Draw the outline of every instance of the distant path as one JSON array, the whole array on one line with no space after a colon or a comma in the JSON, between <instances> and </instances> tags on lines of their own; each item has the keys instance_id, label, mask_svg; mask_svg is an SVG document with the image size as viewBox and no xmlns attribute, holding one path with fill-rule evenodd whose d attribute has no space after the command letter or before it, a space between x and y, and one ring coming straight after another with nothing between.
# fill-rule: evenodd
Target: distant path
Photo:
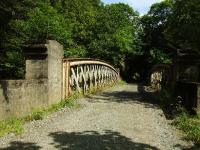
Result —
<instances>
[{"instance_id":1,"label":"distant path","mask_svg":"<svg viewBox=\"0 0 200 150\"><path fill-rule=\"evenodd\" d=\"M91 96L87 98L81 99L79 101L83 106L82 108L74 110L67 108L55 113L42 121L37 121L26 124L26 133L20 137L16 137L12 134L6 137L0 139L0 149L31 149L35 150L40 149L52 150L50 149L71 150L174 150L189 149L189 144L181 140L180 133L171 126L166 119L161 109L150 103L145 102L149 97L142 97L138 92L138 86L134 85L125 85L121 86L115 87L103 93Z\"/></svg>"}]
</instances>

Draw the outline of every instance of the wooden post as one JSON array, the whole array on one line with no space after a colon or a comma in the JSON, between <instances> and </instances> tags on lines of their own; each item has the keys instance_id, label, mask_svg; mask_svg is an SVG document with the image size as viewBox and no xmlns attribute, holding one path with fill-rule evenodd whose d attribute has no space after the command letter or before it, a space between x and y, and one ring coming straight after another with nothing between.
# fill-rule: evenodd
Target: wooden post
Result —
<instances>
[{"instance_id":1,"label":"wooden post","mask_svg":"<svg viewBox=\"0 0 200 150\"><path fill-rule=\"evenodd\" d=\"M63 65L62 64L63 69L63 73L62 78L63 78L62 85L62 99L65 99L66 94L65 96L66 92L65 94L66 88L65 90L66 86L65 83L66 85L66 71L65 73L66 67L66 63L64 59L62 63Z\"/></svg>"},{"instance_id":2,"label":"wooden post","mask_svg":"<svg viewBox=\"0 0 200 150\"><path fill-rule=\"evenodd\" d=\"M66 67L65 71L66 77L65 82L66 80L65 87L66 87L65 89L66 95L65 93L65 98L69 96L70 94L70 82L69 84L70 76L70 62L68 61L66 61Z\"/></svg>"}]
</instances>

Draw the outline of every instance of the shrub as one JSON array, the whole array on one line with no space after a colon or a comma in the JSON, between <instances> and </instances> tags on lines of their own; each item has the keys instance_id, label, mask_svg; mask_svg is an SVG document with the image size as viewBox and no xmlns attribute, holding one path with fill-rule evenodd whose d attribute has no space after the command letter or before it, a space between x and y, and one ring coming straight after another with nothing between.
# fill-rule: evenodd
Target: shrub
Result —
<instances>
[{"instance_id":1,"label":"shrub","mask_svg":"<svg viewBox=\"0 0 200 150\"><path fill-rule=\"evenodd\" d=\"M196 143L196 144L200 144L200 120L198 116L191 116L186 113L182 113L182 114L178 116L174 122L174 123L179 129L183 130L186 134L186 139L190 140Z\"/></svg>"}]
</instances>

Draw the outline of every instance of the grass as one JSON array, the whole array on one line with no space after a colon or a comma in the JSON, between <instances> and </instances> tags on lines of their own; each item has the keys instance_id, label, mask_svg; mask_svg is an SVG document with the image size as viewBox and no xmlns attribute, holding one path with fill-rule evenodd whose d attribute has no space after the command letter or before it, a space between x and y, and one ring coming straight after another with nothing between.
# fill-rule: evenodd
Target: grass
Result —
<instances>
[{"instance_id":1,"label":"grass","mask_svg":"<svg viewBox=\"0 0 200 150\"><path fill-rule=\"evenodd\" d=\"M175 124L179 129L183 130L186 136L185 136L187 140L189 140L195 143L196 144L200 145L200 119L199 115L195 116L192 116L186 113L183 113L176 117L176 118L174 122L174 126Z\"/></svg>"},{"instance_id":2,"label":"grass","mask_svg":"<svg viewBox=\"0 0 200 150\"><path fill-rule=\"evenodd\" d=\"M80 106L81 105L77 103L76 99L77 99L83 96L82 94L74 93L74 94L65 100L62 101L56 104L54 104L47 108L38 109L34 111L29 115L25 117L24 118L25 122L26 121L41 120L46 116L61 109L66 107L73 108L79 108Z\"/></svg>"},{"instance_id":3,"label":"grass","mask_svg":"<svg viewBox=\"0 0 200 150\"><path fill-rule=\"evenodd\" d=\"M81 105L76 102L76 99L82 97L82 95L80 94L75 93L75 94L71 96L65 100L58 103L59 104L54 104L47 108L45 108L37 109L30 114L22 118L12 118L2 121L0 121L0 137L4 136L10 133L14 133L17 135L18 135L22 134L24 130L23 125L27 122L35 120L41 120L45 118L45 116L46 116L61 109L66 107L73 108L79 108L80 106Z\"/></svg>"},{"instance_id":4,"label":"grass","mask_svg":"<svg viewBox=\"0 0 200 150\"><path fill-rule=\"evenodd\" d=\"M72 95L65 100L62 101L56 104L54 104L47 108L39 108L35 110L30 114L22 118L12 118L2 121L0 121L0 137L4 136L10 133L14 133L17 135L19 135L23 133L24 129L23 127L25 123L30 121L37 120L41 120L45 118L48 115L61 109L66 107L71 108L80 108L81 106L81 105L77 103L76 99L80 98L84 96L83 94L76 93L72 93L74 94ZM107 86L99 88L94 88L87 92L85 95L89 94L93 94L97 92L99 92L108 87L105 87ZM123 84L125 83L121 81L120 80L118 84ZM111 86L113 85L108 85Z\"/></svg>"},{"instance_id":5,"label":"grass","mask_svg":"<svg viewBox=\"0 0 200 150\"><path fill-rule=\"evenodd\" d=\"M23 131L23 127L24 123L25 123L23 119L13 118L3 121L0 122L0 137L1 137L7 134L12 132L13 133L17 134L18 135L22 133Z\"/></svg>"},{"instance_id":6,"label":"grass","mask_svg":"<svg viewBox=\"0 0 200 150\"><path fill-rule=\"evenodd\" d=\"M185 133L185 139L193 142L198 145L200 145L200 114L196 115L190 115L187 111L182 105L180 97L175 98L171 91L166 89L163 89L159 94L155 99L156 99L158 104L164 109L167 110L168 115L169 115L174 119L173 124L174 125Z\"/></svg>"},{"instance_id":7,"label":"grass","mask_svg":"<svg viewBox=\"0 0 200 150\"><path fill-rule=\"evenodd\" d=\"M125 85L126 83L127 82L123 80L119 80L119 85Z\"/></svg>"}]
</instances>

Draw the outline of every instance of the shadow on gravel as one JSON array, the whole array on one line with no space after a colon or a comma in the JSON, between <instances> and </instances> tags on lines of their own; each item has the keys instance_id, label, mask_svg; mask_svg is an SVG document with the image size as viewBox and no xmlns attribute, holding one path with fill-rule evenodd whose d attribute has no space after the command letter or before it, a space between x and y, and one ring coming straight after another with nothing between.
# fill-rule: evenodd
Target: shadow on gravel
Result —
<instances>
[{"instance_id":1,"label":"shadow on gravel","mask_svg":"<svg viewBox=\"0 0 200 150\"><path fill-rule=\"evenodd\" d=\"M199 146L194 146L190 148L184 148L184 147L180 145L177 145L174 147L178 148L182 150L200 150Z\"/></svg>"},{"instance_id":2,"label":"shadow on gravel","mask_svg":"<svg viewBox=\"0 0 200 150\"><path fill-rule=\"evenodd\" d=\"M9 147L5 148L0 148L0 150L37 150L41 149L41 147L36 145L35 143L30 143L26 142L28 143L22 142L14 141L12 142L11 142Z\"/></svg>"},{"instance_id":3,"label":"shadow on gravel","mask_svg":"<svg viewBox=\"0 0 200 150\"><path fill-rule=\"evenodd\" d=\"M145 107L150 108L159 108L157 104L153 101L153 97L154 93L150 92L152 93L145 92L144 87L145 86L139 85L134 85L137 86L137 91L115 91L103 92L99 94L87 96L89 102L93 103L98 102L111 103L109 102L126 103L132 103L143 104Z\"/></svg>"},{"instance_id":4,"label":"shadow on gravel","mask_svg":"<svg viewBox=\"0 0 200 150\"><path fill-rule=\"evenodd\" d=\"M53 137L55 143L50 143L56 148L54 149L65 150L148 150L159 150L158 148L145 144L141 143L137 143L132 141L128 138L122 135L118 132L116 132L110 130L106 130L103 135L95 131L75 132L70 133L66 132L59 132L51 133L50 136Z\"/></svg>"},{"instance_id":5,"label":"shadow on gravel","mask_svg":"<svg viewBox=\"0 0 200 150\"><path fill-rule=\"evenodd\" d=\"M139 85L138 87L138 91L142 97L146 98L148 101L150 103L154 105L159 106L159 104L155 101L155 97L160 93L156 92L149 92L145 90L145 86ZM159 107L163 110L163 112L166 118L167 119L169 120L174 119L173 114L170 112L173 111L168 108L163 108ZM195 145L189 148L185 148L185 147L179 144L174 146L176 147L174 148L179 148L181 150L200 150L200 145ZM183 140L185 140L184 138Z\"/></svg>"}]
</instances>

